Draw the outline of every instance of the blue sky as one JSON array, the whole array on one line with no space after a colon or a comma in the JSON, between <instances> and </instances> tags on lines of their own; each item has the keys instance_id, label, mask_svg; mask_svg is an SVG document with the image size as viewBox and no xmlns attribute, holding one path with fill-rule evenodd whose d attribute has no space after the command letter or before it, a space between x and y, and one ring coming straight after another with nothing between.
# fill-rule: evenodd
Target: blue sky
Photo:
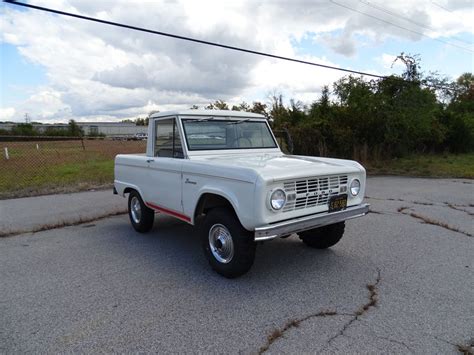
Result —
<instances>
[{"instance_id":1,"label":"blue sky","mask_svg":"<svg viewBox=\"0 0 474 355\"><path fill-rule=\"evenodd\" d=\"M18 104L22 101L26 100L36 87L47 84L47 79L45 67L30 62L20 54L16 46L6 43L0 43L1 57L1 76L0 97L2 101L2 106L10 106Z\"/></svg>"},{"instance_id":2,"label":"blue sky","mask_svg":"<svg viewBox=\"0 0 474 355\"><path fill-rule=\"evenodd\" d=\"M35 120L47 122L64 121L71 118L82 120L115 120L143 116L152 110L187 108L194 104L202 106L216 99L223 99L231 103L259 101L266 101L269 93L281 92L288 98L295 98L307 103L317 98L323 85L330 85L344 74L337 72L254 57L248 55L186 44L167 39L64 18L3 4L0 13L2 17L1 55L0 120L20 121L26 112ZM400 74L404 67L400 64L390 68L392 58L402 52L420 55L423 72L435 71L452 78L473 70L473 2L458 0L444 0L443 5L449 12L427 2L417 2L417 6L407 7L405 0L388 3L372 1L398 17L377 12L362 1L344 2L350 6L426 35L418 36L374 19L322 1L306 2L264 2L256 8L251 1L218 2L207 0L199 3L184 0L144 3L140 9L123 0L102 2L71 0L60 0L51 5L45 0L39 0L34 3L91 16L96 16L165 31L343 67L386 75L391 73ZM404 17L428 24L424 27L407 22ZM464 50L437 40L458 44L470 50Z\"/></svg>"}]
</instances>

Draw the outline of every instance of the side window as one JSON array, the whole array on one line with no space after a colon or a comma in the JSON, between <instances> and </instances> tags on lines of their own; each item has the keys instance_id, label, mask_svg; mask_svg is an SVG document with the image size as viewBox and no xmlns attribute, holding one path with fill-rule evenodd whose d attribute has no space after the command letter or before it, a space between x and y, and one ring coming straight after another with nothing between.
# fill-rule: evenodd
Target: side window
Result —
<instances>
[{"instance_id":1,"label":"side window","mask_svg":"<svg viewBox=\"0 0 474 355\"><path fill-rule=\"evenodd\" d=\"M182 148L181 141L175 119L166 119L164 120L157 120L155 124L155 146L154 155L157 157L182 158L184 157Z\"/></svg>"},{"instance_id":2,"label":"side window","mask_svg":"<svg viewBox=\"0 0 474 355\"><path fill-rule=\"evenodd\" d=\"M183 159L184 157L183 149L182 148L182 144L178 128L176 119L174 119L174 124L173 126L174 138L173 157Z\"/></svg>"}]
</instances>

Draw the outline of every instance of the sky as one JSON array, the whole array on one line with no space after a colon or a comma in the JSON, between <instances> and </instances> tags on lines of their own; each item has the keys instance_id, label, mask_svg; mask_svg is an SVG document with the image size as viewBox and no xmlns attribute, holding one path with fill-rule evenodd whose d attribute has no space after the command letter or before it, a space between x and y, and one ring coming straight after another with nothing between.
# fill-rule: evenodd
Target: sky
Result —
<instances>
[{"instance_id":1,"label":"sky","mask_svg":"<svg viewBox=\"0 0 474 355\"><path fill-rule=\"evenodd\" d=\"M152 110L164 111L189 108L194 105L202 107L218 99L234 104L257 101L268 103L271 95L280 93L287 99L299 100L306 104L318 99L324 85L330 85L346 73L246 54L51 14L2 3L0 9L0 121L24 121L26 113L31 120L40 122L95 121L118 121L129 118L145 117ZM319 63L382 75L401 74L405 68L400 62L392 63L399 53L419 54L423 72L435 71L454 79L465 72L474 72L474 2L470 0L394 0L389 2L377 0L274 0L270 1L232 0L225 1L159 0L132 1L124 0L30 0L31 4L151 29Z\"/></svg>"}]
</instances>

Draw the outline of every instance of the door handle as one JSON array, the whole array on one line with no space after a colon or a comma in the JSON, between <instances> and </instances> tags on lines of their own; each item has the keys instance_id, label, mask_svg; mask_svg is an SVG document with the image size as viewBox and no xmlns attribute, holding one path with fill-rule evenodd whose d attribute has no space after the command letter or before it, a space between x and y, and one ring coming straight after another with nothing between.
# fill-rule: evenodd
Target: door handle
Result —
<instances>
[{"instance_id":1,"label":"door handle","mask_svg":"<svg viewBox=\"0 0 474 355\"><path fill-rule=\"evenodd\" d=\"M147 159L146 162L149 163L154 162L154 159Z\"/></svg>"}]
</instances>

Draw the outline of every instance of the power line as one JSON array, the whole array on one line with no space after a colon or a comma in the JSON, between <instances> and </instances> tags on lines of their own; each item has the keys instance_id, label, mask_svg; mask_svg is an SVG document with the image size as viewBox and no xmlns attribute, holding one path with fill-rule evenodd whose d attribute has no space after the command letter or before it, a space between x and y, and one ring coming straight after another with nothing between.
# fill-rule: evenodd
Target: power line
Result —
<instances>
[{"instance_id":1,"label":"power line","mask_svg":"<svg viewBox=\"0 0 474 355\"><path fill-rule=\"evenodd\" d=\"M322 64L279 55L242 48L194 38L153 30L115 22L100 19L81 15L62 11L25 3L18 2L13 0L2 0L5 2L10 4L34 9L42 11L89 21L128 29L172 38L221 48L257 55L277 59L303 64L334 70L382 79L388 79L389 76L380 75L359 71ZM425 83L423 83L424 86L435 88L450 90L451 88ZM399 79L408 83L413 83L407 80Z\"/></svg>"},{"instance_id":2,"label":"power line","mask_svg":"<svg viewBox=\"0 0 474 355\"><path fill-rule=\"evenodd\" d=\"M452 11L441 5L433 1L431 1L432 4L446 11L451 13Z\"/></svg>"},{"instance_id":3,"label":"power line","mask_svg":"<svg viewBox=\"0 0 474 355\"><path fill-rule=\"evenodd\" d=\"M434 28L413 20L405 16L403 16L395 12L389 10L379 5L376 5L366 0L360 0L358 1L368 6L383 12L392 16L397 17L413 24L417 25L417 26L425 28L431 31L437 31ZM472 43L466 41L460 38L455 36L451 36L452 38L469 45L472 45Z\"/></svg>"},{"instance_id":4,"label":"power line","mask_svg":"<svg viewBox=\"0 0 474 355\"><path fill-rule=\"evenodd\" d=\"M367 16L376 20L410 32L429 38L433 40L446 44L474 53L474 51L471 50L465 47L457 45L453 43L448 42L438 38L434 38L427 35L421 32L416 31L399 25L389 21L382 19L378 17L359 10L353 8L343 4L337 2L333 0L330 0L330 2L336 5L347 9L354 12Z\"/></svg>"},{"instance_id":5,"label":"power line","mask_svg":"<svg viewBox=\"0 0 474 355\"><path fill-rule=\"evenodd\" d=\"M379 75L343 68L307 61L297 59L248 49L218 43L179 35L158 31L110 21L100 19L76 14L30 4L18 2L13 0L3 0L4 2L15 5L21 6L38 10L76 18L99 23L120 27L132 30L144 32L167 37L193 42L206 45L228 49L282 60L283 60L320 67L330 69L356 74L379 78L385 78L386 76Z\"/></svg>"}]
</instances>

